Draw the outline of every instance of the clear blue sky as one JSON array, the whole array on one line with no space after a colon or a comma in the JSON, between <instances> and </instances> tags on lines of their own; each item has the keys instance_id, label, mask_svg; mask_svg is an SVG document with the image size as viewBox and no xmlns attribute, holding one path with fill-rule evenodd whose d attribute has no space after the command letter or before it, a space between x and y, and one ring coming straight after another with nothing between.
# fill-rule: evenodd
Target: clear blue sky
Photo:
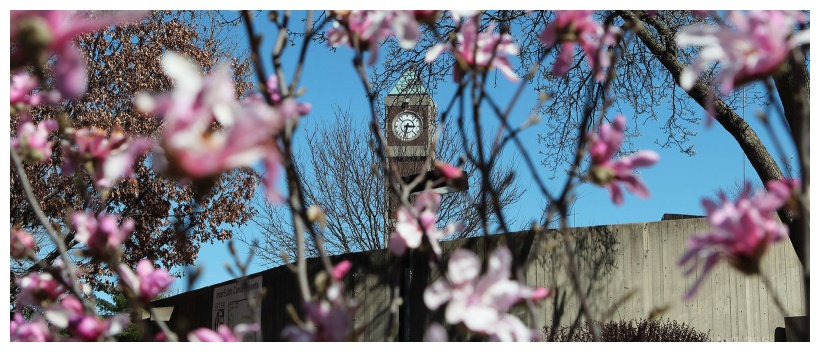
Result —
<instances>
[{"instance_id":1,"label":"clear blue sky","mask_svg":"<svg viewBox=\"0 0 820 352\"><path fill-rule=\"evenodd\" d=\"M656 139L664 140L656 123L640 126L643 136L633 139L634 149L649 149L657 151L661 157L660 162L653 167L642 169L640 175L651 191L651 198L645 200L627 193L623 206L613 205L606 190L591 184L584 184L576 189L579 197L569 224L583 226L658 221L664 213L705 214L700 204L701 198L714 195L718 188L730 188L742 181L744 170L747 178L759 183L759 179L733 138L717 122L709 129L703 124L695 127L699 134L692 139L698 155L690 157L674 149L662 149L652 142ZM301 100L313 104L313 111L301 123L301 130L334 123L335 116L333 112L335 106L349 107L351 115L365 120L370 117L363 87L354 71L352 64L353 50L347 47L341 47L333 53L326 45L314 45L309 50L301 85L307 92ZM203 267L203 274L193 288L198 288L216 284L232 279L223 267L229 260L226 243L203 244L196 265ZM507 209L507 215L515 218L520 227L539 219L542 202L529 173L524 171L523 164L519 176L523 188L530 188L518 203ZM521 139L528 142L533 159L540 160L537 134L547 128L540 122L521 134ZM536 98L530 92L513 111L511 125L518 125L526 120ZM747 120L767 146L772 146L771 137L754 117L763 107L749 105L746 110ZM256 23L265 35L261 51L266 54L271 52L275 32L268 24L264 11ZM514 86L499 74L496 98L502 102L509 101ZM440 107L452 97L456 85L448 83L440 86L434 97ZM288 48L283 60L287 70L286 76L291 77L299 46ZM544 179L551 190L557 190L563 180L560 176L554 183L547 180L551 173L545 167L537 177ZM630 126L635 126L634 113L610 109L606 117L611 118L620 112L628 118ZM262 271L264 267L253 265L250 272ZM282 183L279 191L286 195L286 189ZM271 73L270 65L266 62L266 73ZM789 147L787 156L796 155ZM492 118L487 118L486 124L493 125ZM245 36L241 26L238 34ZM185 290L178 285L176 292ZM301 28L299 20L293 22ZM379 63L385 58L382 53ZM702 110L698 117L704 117Z\"/></svg>"}]
</instances>

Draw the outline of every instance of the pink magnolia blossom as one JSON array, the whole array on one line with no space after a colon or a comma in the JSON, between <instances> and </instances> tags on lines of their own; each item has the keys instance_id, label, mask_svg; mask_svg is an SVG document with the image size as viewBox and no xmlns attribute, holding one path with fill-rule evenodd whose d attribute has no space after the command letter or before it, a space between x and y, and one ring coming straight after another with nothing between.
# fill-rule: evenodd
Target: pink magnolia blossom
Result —
<instances>
[{"instance_id":1,"label":"pink magnolia blossom","mask_svg":"<svg viewBox=\"0 0 820 352\"><path fill-rule=\"evenodd\" d=\"M325 292L325 297L319 300L306 302L303 306L307 320L298 326L290 325L283 329L282 336L286 340L294 342L338 342L347 341L351 336L354 323L353 319L357 303L344 297L344 283L340 280L350 268L350 263L346 260L336 265L332 271L333 280Z\"/></svg>"},{"instance_id":2,"label":"pink magnolia blossom","mask_svg":"<svg viewBox=\"0 0 820 352\"><path fill-rule=\"evenodd\" d=\"M529 329L515 316L507 313L514 304L526 299L536 301L550 296L550 291L544 287L532 288L509 279L512 257L508 248L502 247L494 251L489 258L487 272L480 278L481 263L476 255L465 249L458 249L451 255L448 265L446 278L441 278L433 283L425 290L423 298L427 307L433 311L448 301L445 313L445 321L450 324L462 323L471 331L487 335L494 341L530 341L537 340L539 335L537 330Z\"/></svg>"},{"instance_id":3,"label":"pink magnolia blossom","mask_svg":"<svg viewBox=\"0 0 820 352\"><path fill-rule=\"evenodd\" d=\"M252 165L261 160L267 170L263 180L269 199L276 199L275 182L278 176L278 167L280 152L275 138L288 120L297 119L300 110L296 102L287 98L274 108L264 103L259 95L253 95L240 102L235 99L234 84L227 69L220 69L206 77L202 76L196 64L179 54L171 52L162 55L162 65L165 73L175 81L174 91L154 96L142 93L136 97L137 107L143 112L161 116L165 123L165 129L155 150L154 165L157 169L181 180L209 180L228 170ZM215 129L217 123L222 127Z\"/></svg>"},{"instance_id":4,"label":"pink magnolia blossom","mask_svg":"<svg viewBox=\"0 0 820 352\"><path fill-rule=\"evenodd\" d=\"M389 245L391 252L397 255L403 255L408 248L413 249L418 248L422 243L423 236L426 235L436 255L441 255L441 247L438 241L451 235L459 231L461 227L459 224L449 224L443 229L436 229L437 212L441 201L441 196L431 191L426 191L419 194L415 200L413 209L409 209L404 207L400 207L397 212L397 220L393 234L391 235Z\"/></svg>"},{"instance_id":5,"label":"pink magnolia blossom","mask_svg":"<svg viewBox=\"0 0 820 352\"><path fill-rule=\"evenodd\" d=\"M18 124L17 136L11 139L11 147L18 151L24 157L28 160L35 162L46 162L51 158L54 141L49 141L49 135L54 131L58 129L58 123L54 120L44 120L35 126L28 111L22 111L20 114L20 120Z\"/></svg>"},{"instance_id":6,"label":"pink magnolia blossom","mask_svg":"<svg viewBox=\"0 0 820 352\"><path fill-rule=\"evenodd\" d=\"M581 47L588 61L590 68L594 70L596 80L604 81L606 77L606 71L611 64L611 58L605 47L616 45L616 38L621 30L613 25L606 28L592 17L594 10L571 10L569 11L556 11L555 20L546 26L540 36L542 43L547 46L561 45L560 53L553 68L553 74L561 76L567 73L574 62L575 44Z\"/></svg>"},{"instance_id":7,"label":"pink magnolia blossom","mask_svg":"<svg viewBox=\"0 0 820 352\"><path fill-rule=\"evenodd\" d=\"M277 75L274 74L269 76L268 80L266 82L267 91L275 106L281 107L287 109L292 109L294 105L290 99L283 99L280 94ZM292 116L296 115L303 116L307 115L311 112L312 108L311 104L302 102L295 102L295 112L290 111L285 114L287 116Z\"/></svg>"},{"instance_id":8,"label":"pink magnolia blossom","mask_svg":"<svg viewBox=\"0 0 820 352\"><path fill-rule=\"evenodd\" d=\"M622 146L626 120L622 115L618 115L612 124L602 124L597 135L589 133L587 137L590 145L589 152L592 159L588 174L588 178L595 183L608 189L611 195L612 201L617 205L622 204L624 197L620 187L621 183L631 192L643 198L649 198L649 190L645 185L634 173L635 168L650 166L656 163L659 159L659 155L653 151L640 151L633 155L616 160L611 160Z\"/></svg>"},{"instance_id":9,"label":"pink magnolia blossom","mask_svg":"<svg viewBox=\"0 0 820 352\"><path fill-rule=\"evenodd\" d=\"M131 219L124 220L121 225L118 224L120 217L117 215L110 215L103 213L96 215L91 212L74 212L71 217L73 226L76 231L75 239L82 244L86 246L86 252L91 255L103 260L110 257L120 254L120 247L134 229L134 221Z\"/></svg>"},{"instance_id":10,"label":"pink magnolia blossom","mask_svg":"<svg viewBox=\"0 0 820 352\"><path fill-rule=\"evenodd\" d=\"M31 106L35 106L46 103L49 104L56 104L61 100L59 92L42 92L32 93L38 86L39 82L36 78L31 76L25 72L17 72L11 77L10 92L10 104L13 105L21 104Z\"/></svg>"},{"instance_id":11,"label":"pink magnolia blossom","mask_svg":"<svg viewBox=\"0 0 820 352\"><path fill-rule=\"evenodd\" d=\"M98 190L105 191L112 187L121 178L130 178L134 176L133 167L136 160L150 148L151 144L144 137L129 141L128 135L118 126L108 137L106 131L95 127L73 131L71 135L71 141L62 140L62 149L65 156L62 167L63 174L69 176L73 174L77 166L83 166L91 177L93 183Z\"/></svg>"},{"instance_id":12,"label":"pink magnolia blossom","mask_svg":"<svg viewBox=\"0 0 820 352\"><path fill-rule=\"evenodd\" d=\"M12 76L10 87L10 103L13 105L19 103L27 103L31 98L30 94L38 85L37 79L24 72L18 72Z\"/></svg>"},{"instance_id":13,"label":"pink magnolia blossom","mask_svg":"<svg viewBox=\"0 0 820 352\"><path fill-rule=\"evenodd\" d=\"M223 324L218 327L216 331L205 328L199 328L193 331L188 334L188 340L192 342L241 342L246 333L258 331L259 329L257 324L238 324L232 329L226 325Z\"/></svg>"},{"instance_id":14,"label":"pink magnolia blossom","mask_svg":"<svg viewBox=\"0 0 820 352\"><path fill-rule=\"evenodd\" d=\"M351 269L352 265L349 260L343 260L343 261L337 264L333 269L331 275L332 276L334 280L338 281L342 280L345 275Z\"/></svg>"},{"instance_id":15,"label":"pink magnolia blossom","mask_svg":"<svg viewBox=\"0 0 820 352\"><path fill-rule=\"evenodd\" d=\"M36 243L34 237L26 231L15 228L11 228L10 235L11 244L10 242L11 257L17 259L21 259L34 254L36 246Z\"/></svg>"},{"instance_id":16,"label":"pink magnolia blossom","mask_svg":"<svg viewBox=\"0 0 820 352\"><path fill-rule=\"evenodd\" d=\"M173 283L174 279L168 272L162 269L156 269L150 260L144 259L137 263L137 268L136 275L126 264L120 264L119 268L119 272L122 283L126 286L143 302L150 302L167 289Z\"/></svg>"},{"instance_id":17,"label":"pink magnolia blossom","mask_svg":"<svg viewBox=\"0 0 820 352\"><path fill-rule=\"evenodd\" d=\"M439 171L445 178L449 180L453 180L462 178L466 176L463 170L457 167L447 163L440 161L434 161L433 165L435 169Z\"/></svg>"},{"instance_id":18,"label":"pink magnolia blossom","mask_svg":"<svg viewBox=\"0 0 820 352\"><path fill-rule=\"evenodd\" d=\"M475 17L468 17L462 24L456 36L456 47L449 43L436 45L429 49L425 56L425 62L432 62L444 51L452 51L456 59L454 79L459 82L464 72L473 70L482 71L494 68L500 70L512 83L521 80L513 69L506 55L518 55L520 51L519 46L513 43L513 37L509 34L494 33L495 23L491 23L486 31L479 33Z\"/></svg>"},{"instance_id":19,"label":"pink magnolia blossom","mask_svg":"<svg viewBox=\"0 0 820 352\"><path fill-rule=\"evenodd\" d=\"M758 262L770 245L788 237L787 227L776 219L776 210L783 206L792 195L795 180L778 180L767 183L768 192L761 191L751 196L751 186L748 182L736 201L730 201L722 191L717 195L721 205L710 199L703 199L702 204L706 210L711 228L710 232L693 235L687 242L687 250L679 261L679 265L688 267L685 271L686 275L690 275L698 268L700 260L704 260L698 279L685 295L686 300L693 297L699 286L713 267L724 258L733 266L744 273L753 274L759 271Z\"/></svg>"},{"instance_id":20,"label":"pink magnolia blossom","mask_svg":"<svg viewBox=\"0 0 820 352\"><path fill-rule=\"evenodd\" d=\"M31 273L24 277L15 279L20 291L17 297L17 304L21 306L45 306L59 298L65 291L64 287L58 283L56 279L49 273Z\"/></svg>"},{"instance_id":21,"label":"pink magnolia blossom","mask_svg":"<svg viewBox=\"0 0 820 352\"><path fill-rule=\"evenodd\" d=\"M76 13L67 11L31 10L10 12L10 37L14 49L11 55L11 61L12 67L17 67L27 64L43 64L51 53L56 57L53 68L56 87L63 96L69 99L77 99L84 93L87 79L85 59L73 43L74 39L84 34L105 28L113 24L137 20L145 16L145 12L118 12L108 15L103 15L88 13Z\"/></svg>"},{"instance_id":22,"label":"pink magnolia blossom","mask_svg":"<svg viewBox=\"0 0 820 352\"><path fill-rule=\"evenodd\" d=\"M59 304L55 304L47 307L45 314L46 318L55 326L66 329L70 335L80 341L90 342L97 341L101 338L118 334L129 324L130 319L127 315L121 314L105 318L92 314L86 314L81 302L74 296L66 295Z\"/></svg>"},{"instance_id":23,"label":"pink magnolia blossom","mask_svg":"<svg viewBox=\"0 0 820 352\"><path fill-rule=\"evenodd\" d=\"M50 342L54 340L53 335L44 319L40 316L31 321L26 321L20 313L15 312L14 317L10 322L10 342Z\"/></svg>"},{"instance_id":24,"label":"pink magnolia blossom","mask_svg":"<svg viewBox=\"0 0 820 352\"><path fill-rule=\"evenodd\" d=\"M687 90L692 89L701 73L719 63L719 73L716 79L720 84L721 94L728 95L736 88L749 82L767 77L776 71L786 59L791 49L809 42L809 29L795 33L794 29L798 23L805 23L808 19L803 13L784 11L729 11L727 17L732 26L699 25L687 26L679 31L676 38L677 45L682 48L689 46L702 47L696 60L680 74L680 86Z\"/></svg>"},{"instance_id":25,"label":"pink magnolia blossom","mask_svg":"<svg viewBox=\"0 0 820 352\"><path fill-rule=\"evenodd\" d=\"M430 13L426 12L404 11L383 11L354 10L350 11L333 11L332 14L336 21L332 22L334 27L327 32L329 43L332 47L337 47L343 44L347 44L362 51L370 51L370 65L375 64L381 42L391 35L395 35L399 41L400 46L405 49L412 49L418 42L420 34L418 18L425 19L429 18Z\"/></svg>"}]
</instances>

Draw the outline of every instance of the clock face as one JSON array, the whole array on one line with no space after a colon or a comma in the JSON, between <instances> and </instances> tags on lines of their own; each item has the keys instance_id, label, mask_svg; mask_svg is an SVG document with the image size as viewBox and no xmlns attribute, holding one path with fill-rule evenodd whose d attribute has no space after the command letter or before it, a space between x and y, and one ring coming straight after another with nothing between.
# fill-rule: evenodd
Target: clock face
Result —
<instances>
[{"instance_id":1,"label":"clock face","mask_svg":"<svg viewBox=\"0 0 820 352\"><path fill-rule=\"evenodd\" d=\"M396 137L403 141L410 141L415 139L421 134L422 128L419 116L411 112L400 112L394 119L392 129Z\"/></svg>"}]
</instances>

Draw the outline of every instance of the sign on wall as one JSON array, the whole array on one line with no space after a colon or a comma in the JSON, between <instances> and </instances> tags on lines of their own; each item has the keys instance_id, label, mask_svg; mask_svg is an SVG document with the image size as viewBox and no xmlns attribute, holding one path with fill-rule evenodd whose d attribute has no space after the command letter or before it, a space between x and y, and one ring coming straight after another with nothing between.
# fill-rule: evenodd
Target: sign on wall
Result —
<instances>
[{"instance_id":1,"label":"sign on wall","mask_svg":"<svg viewBox=\"0 0 820 352\"><path fill-rule=\"evenodd\" d=\"M249 297L257 298L262 287L262 276L247 280L247 291L240 283L236 282L218 287L214 288L212 323L212 329L216 330L220 325L224 324L232 328L237 325L243 323L249 324L254 322L251 309L248 302ZM261 331L254 334L247 334L243 341L261 341ZM256 317L255 321L261 321L261 307L256 312ZM257 304L261 305L261 301L257 300Z\"/></svg>"}]
</instances>

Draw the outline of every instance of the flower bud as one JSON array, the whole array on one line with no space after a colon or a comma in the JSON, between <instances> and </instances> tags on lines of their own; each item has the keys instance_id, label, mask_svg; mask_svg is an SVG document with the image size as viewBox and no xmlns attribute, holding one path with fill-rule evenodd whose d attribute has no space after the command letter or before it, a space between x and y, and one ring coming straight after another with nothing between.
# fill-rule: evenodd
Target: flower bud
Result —
<instances>
[{"instance_id":1,"label":"flower bud","mask_svg":"<svg viewBox=\"0 0 820 352\"><path fill-rule=\"evenodd\" d=\"M11 243L10 247L11 251L11 256L16 259L22 259L33 255L36 250L36 244L33 236L29 233L23 230L12 228L11 231Z\"/></svg>"}]
</instances>

